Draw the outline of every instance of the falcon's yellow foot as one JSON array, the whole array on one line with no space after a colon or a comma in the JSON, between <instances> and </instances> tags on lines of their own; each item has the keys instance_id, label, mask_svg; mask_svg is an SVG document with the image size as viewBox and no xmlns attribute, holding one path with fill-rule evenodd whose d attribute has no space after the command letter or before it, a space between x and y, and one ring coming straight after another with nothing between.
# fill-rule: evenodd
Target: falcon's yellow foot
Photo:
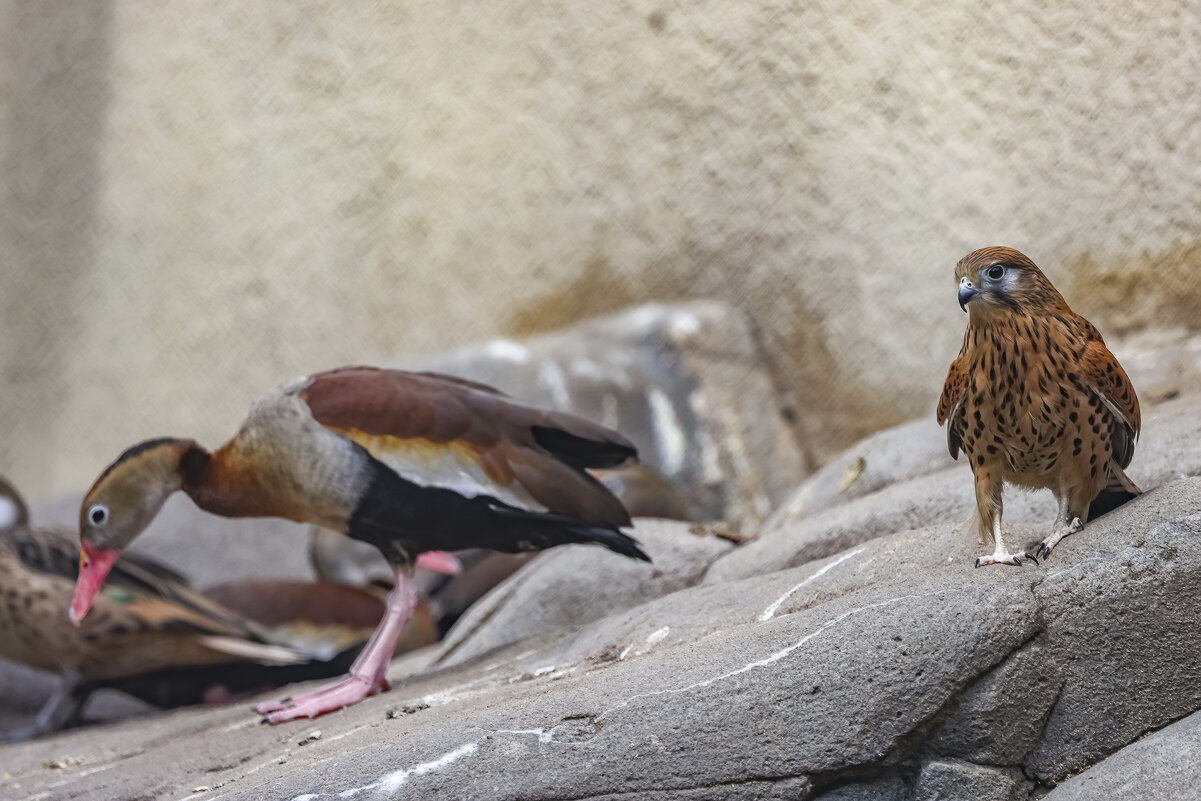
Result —
<instances>
[{"instance_id":1,"label":"falcon's yellow foot","mask_svg":"<svg viewBox=\"0 0 1201 801\"><path fill-rule=\"evenodd\" d=\"M999 565L1022 566L1026 560L1038 564L1038 559L1033 555L1025 551L1014 554L999 550L987 556L979 557L975 560L975 567L978 568L985 565Z\"/></svg>"},{"instance_id":2,"label":"falcon's yellow foot","mask_svg":"<svg viewBox=\"0 0 1201 801\"><path fill-rule=\"evenodd\" d=\"M1083 528L1083 524L1079 518L1075 518L1069 523L1064 525L1058 526L1056 532L1037 545L1034 549L1035 554L1041 559L1045 559L1049 557L1054 549L1063 538L1070 535L1078 532Z\"/></svg>"}]
</instances>

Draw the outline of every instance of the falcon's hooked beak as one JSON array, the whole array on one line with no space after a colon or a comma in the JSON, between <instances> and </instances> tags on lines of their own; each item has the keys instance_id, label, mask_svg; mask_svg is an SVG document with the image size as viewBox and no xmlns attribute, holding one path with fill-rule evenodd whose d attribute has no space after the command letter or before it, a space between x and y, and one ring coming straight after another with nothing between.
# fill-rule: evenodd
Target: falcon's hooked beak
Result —
<instances>
[{"instance_id":1,"label":"falcon's hooked beak","mask_svg":"<svg viewBox=\"0 0 1201 801\"><path fill-rule=\"evenodd\" d=\"M108 575L121 553L118 549L104 550L85 542L81 547L79 573L69 612L70 621L78 626L90 610Z\"/></svg>"},{"instance_id":2,"label":"falcon's hooked beak","mask_svg":"<svg viewBox=\"0 0 1201 801\"><path fill-rule=\"evenodd\" d=\"M967 312L966 305L980 293L980 292L967 277L963 277L960 281L958 293L958 298L959 304L965 313Z\"/></svg>"}]
</instances>

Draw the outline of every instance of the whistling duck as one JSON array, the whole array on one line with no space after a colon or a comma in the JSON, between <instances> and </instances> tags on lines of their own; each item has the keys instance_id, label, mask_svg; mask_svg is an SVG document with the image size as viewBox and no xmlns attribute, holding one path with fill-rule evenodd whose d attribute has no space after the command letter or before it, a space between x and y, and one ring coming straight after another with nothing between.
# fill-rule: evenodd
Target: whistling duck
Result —
<instances>
[{"instance_id":1,"label":"whistling duck","mask_svg":"<svg viewBox=\"0 0 1201 801\"><path fill-rule=\"evenodd\" d=\"M78 550L70 537L52 530L27 527L24 503L16 490L0 478L0 508L17 510L10 526L0 531L0 657L77 678L75 686L51 699L43 709L31 734L47 730L79 715L90 693L99 687L118 686L145 699L154 682L146 678L160 671L205 667L221 663L250 661L275 666L309 661L306 655L269 639L259 627L189 589L180 577L158 564L132 553L111 574L108 587L94 599L95 613L79 628L69 625L62 612L76 579ZM287 676L280 680L266 686L280 686Z\"/></svg>"},{"instance_id":2,"label":"whistling duck","mask_svg":"<svg viewBox=\"0 0 1201 801\"><path fill-rule=\"evenodd\" d=\"M385 674L397 637L416 604L410 576L420 554L479 547L508 552L534 551L569 543L597 543L628 557L650 561L634 539L619 530L631 522L624 506L585 469L612 468L637 458L634 446L618 433L573 415L537 409L518 403L491 387L451 376L362 367L347 367L309 376L260 398L233 439L211 454L191 439L155 439L131 447L100 475L83 500L80 513L81 569L70 617L81 620L122 550L147 527L169 495L181 489L202 509L227 517L275 516L322 526L375 545L391 565L396 578L383 619L346 678L320 689L257 707L273 723L335 711L388 688Z\"/></svg>"}]
</instances>

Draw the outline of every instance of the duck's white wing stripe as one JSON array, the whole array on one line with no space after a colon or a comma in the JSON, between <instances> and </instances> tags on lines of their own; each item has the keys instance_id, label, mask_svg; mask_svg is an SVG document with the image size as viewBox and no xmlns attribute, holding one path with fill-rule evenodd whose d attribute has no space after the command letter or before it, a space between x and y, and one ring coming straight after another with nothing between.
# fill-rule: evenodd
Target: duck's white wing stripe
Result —
<instances>
[{"instance_id":1,"label":"duck's white wing stripe","mask_svg":"<svg viewBox=\"0 0 1201 801\"><path fill-rule=\"evenodd\" d=\"M405 441L389 438L388 447L376 447L362 442L372 456L394 471L402 478L420 486L448 489L469 498L488 496L520 509L536 512L547 512L548 508L534 499L518 482L514 481L507 486L500 485L489 478L480 464L456 448L421 445L405 447Z\"/></svg>"}]
</instances>

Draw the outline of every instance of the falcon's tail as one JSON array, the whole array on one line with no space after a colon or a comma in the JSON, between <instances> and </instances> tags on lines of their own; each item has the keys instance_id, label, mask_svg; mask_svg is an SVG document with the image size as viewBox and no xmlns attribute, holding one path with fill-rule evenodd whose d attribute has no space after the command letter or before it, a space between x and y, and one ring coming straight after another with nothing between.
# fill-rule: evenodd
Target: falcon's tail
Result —
<instances>
[{"instance_id":1,"label":"falcon's tail","mask_svg":"<svg viewBox=\"0 0 1201 801\"><path fill-rule=\"evenodd\" d=\"M1141 494L1142 490L1115 464L1111 466L1111 475L1108 483L1090 504L1088 515L1090 521L1119 507Z\"/></svg>"}]
</instances>

